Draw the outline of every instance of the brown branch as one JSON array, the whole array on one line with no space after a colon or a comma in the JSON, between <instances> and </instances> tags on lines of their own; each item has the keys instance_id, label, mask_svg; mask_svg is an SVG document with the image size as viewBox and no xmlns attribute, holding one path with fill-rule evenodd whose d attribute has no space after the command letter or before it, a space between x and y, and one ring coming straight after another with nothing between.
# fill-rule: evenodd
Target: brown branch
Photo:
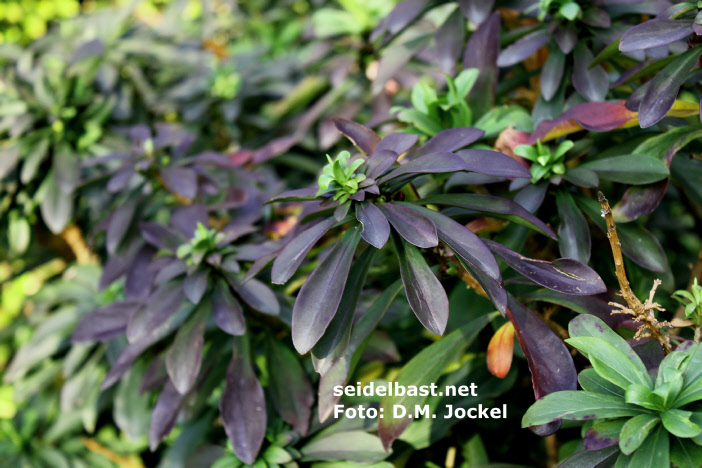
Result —
<instances>
[{"instance_id":1,"label":"brown branch","mask_svg":"<svg viewBox=\"0 0 702 468\"><path fill-rule=\"evenodd\" d=\"M97 263L97 258L91 252L84 239L80 228L75 225L69 225L61 232L60 236L70 248L76 259L79 264Z\"/></svg>"},{"instance_id":2,"label":"brown branch","mask_svg":"<svg viewBox=\"0 0 702 468\"><path fill-rule=\"evenodd\" d=\"M647 300L643 303L638 299L631 289L629 282L626 275L621 247L611 209L609 203L602 192L598 192L598 197L602 210L602 216L606 219L607 235L614 256L616 276L620 286L621 294L629 307L613 302L608 303L620 310L613 310L612 314L624 313L633 316L634 322L643 322L635 336L636 340L648 336L660 342L666 355L672 351L669 338L661 332L662 328L673 326L668 322L660 322L655 318L654 310L664 311L660 304L653 302L655 292L661 281L656 279Z\"/></svg>"}]
</instances>

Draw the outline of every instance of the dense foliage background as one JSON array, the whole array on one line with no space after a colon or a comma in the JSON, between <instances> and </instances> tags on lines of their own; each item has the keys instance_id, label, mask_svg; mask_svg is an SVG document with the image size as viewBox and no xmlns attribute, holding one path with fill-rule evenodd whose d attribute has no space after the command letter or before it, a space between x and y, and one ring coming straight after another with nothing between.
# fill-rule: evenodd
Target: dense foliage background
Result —
<instances>
[{"instance_id":1,"label":"dense foliage background","mask_svg":"<svg viewBox=\"0 0 702 468\"><path fill-rule=\"evenodd\" d=\"M0 465L10 467L312 467L645 466L702 466L702 288L702 173L700 109L701 5L663 0L404 0L218 0L84 1L10 0L0 4L0 314ZM385 409L385 419L334 417L334 385L394 382L406 385L478 385L478 397L343 397L341 404ZM391 418L392 406L433 408L508 405L507 419Z\"/></svg>"}]
</instances>

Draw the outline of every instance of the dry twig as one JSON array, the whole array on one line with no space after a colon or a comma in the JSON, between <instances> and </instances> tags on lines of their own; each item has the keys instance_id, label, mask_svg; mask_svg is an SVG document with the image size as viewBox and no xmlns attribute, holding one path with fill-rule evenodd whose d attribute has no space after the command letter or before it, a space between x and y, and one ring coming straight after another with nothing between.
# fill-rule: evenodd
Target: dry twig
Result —
<instances>
[{"instance_id":1,"label":"dry twig","mask_svg":"<svg viewBox=\"0 0 702 468\"><path fill-rule=\"evenodd\" d=\"M633 322L642 322L635 336L637 340L643 337L649 337L660 342L666 355L672 351L669 337L661 332L662 328L673 327L668 321L659 322L656 318L654 310L665 311L659 304L653 301L655 292L661 281L656 279L647 300L643 303L638 299L631 289L624 266L621 247L611 209L607 200L602 193L598 191L598 197L602 210L602 216L606 219L607 229L607 234L612 250L615 263L615 270L623 298L625 299L627 306L612 302L608 304L618 308L612 311L613 315L623 313L633 316Z\"/></svg>"}]
</instances>

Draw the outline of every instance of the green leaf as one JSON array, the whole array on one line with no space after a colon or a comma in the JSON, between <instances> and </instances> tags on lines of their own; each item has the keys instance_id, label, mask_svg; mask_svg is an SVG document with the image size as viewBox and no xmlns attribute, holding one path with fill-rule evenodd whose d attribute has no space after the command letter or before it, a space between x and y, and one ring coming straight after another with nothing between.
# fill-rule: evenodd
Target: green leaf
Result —
<instances>
[{"instance_id":1,"label":"green leaf","mask_svg":"<svg viewBox=\"0 0 702 468\"><path fill-rule=\"evenodd\" d=\"M361 431L348 431L346 432L340 432L314 439L301 448L302 457L301 461L323 461L344 460L349 462L353 462L366 464L378 462L390 455L390 451L386 452L383 447L380 440L377 436Z\"/></svg>"},{"instance_id":2,"label":"green leaf","mask_svg":"<svg viewBox=\"0 0 702 468\"><path fill-rule=\"evenodd\" d=\"M496 313L475 319L420 351L402 368L395 380L396 384L406 387L413 386L429 385L436 382L441 375L445 367L461 353L477 336L486 324L494 318ZM394 440L399 437L412 420L409 416L402 418L392 418L394 406L404 406L408 414L412 414L415 406L423 404L427 396L410 396L406 394L402 396L393 395L384 397L380 403L385 417L380 419L378 432L385 447L389 448Z\"/></svg>"},{"instance_id":3,"label":"green leaf","mask_svg":"<svg viewBox=\"0 0 702 468\"><path fill-rule=\"evenodd\" d=\"M637 468L660 468L670 466L669 453L670 448L668 432L661 426L648 436L638 450L635 451L631 459L630 466Z\"/></svg>"},{"instance_id":4,"label":"green leaf","mask_svg":"<svg viewBox=\"0 0 702 468\"><path fill-rule=\"evenodd\" d=\"M626 403L621 397L581 391L558 391L550 394L536 401L527 411L522 420L522 427L545 424L559 419L576 420L588 420L606 418L614 418L628 416L635 416L645 412L641 409Z\"/></svg>"},{"instance_id":5,"label":"green leaf","mask_svg":"<svg viewBox=\"0 0 702 468\"><path fill-rule=\"evenodd\" d=\"M476 68L469 68L462 71L458 74L454 80L455 85L457 93L460 99L463 101L472 89L481 71Z\"/></svg>"},{"instance_id":6,"label":"green leaf","mask_svg":"<svg viewBox=\"0 0 702 468\"><path fill-rule=\"evenodd\" d=\"M651 410L658 411L662 409L660 400L651 399L652 391L648 386L637 384L631 384L626 390L625 401L628 403L634 404Z\"/></svg>"},{"instance_id":7,"label":"green leaf","mask_svg":"<svg viewBox=\"0 0 702 468\"><path fill-rule=\"evenodd\" d=\"M620 434L619 447L624 454L629 455L638 449L648 435L656 426L660 422L660 418L656 415L648 414L642 414L629 419L623 426Z\"/></svg>"},{"instance_id":8,"label":"green leaf","mask_svg":"<svg viewBox=\"0 0 702 468\"><path fill-rule=\"evenodd\" d=\"M41 200L40 207L43 219L49 229L55 234L60 234L67 225L73 213L73 205L72 196L61 191L52 172L50 172L44 180L38 192Z\"/></svg>"},{"instance_id":9,"label":"green leaf","mask_svg":"<svg viewBox=\"0 0 702 468\"><path fill-rule=\"evenodd\" d=\"M640 154L630 154L600 159L584 163L578 166L583 169L588 169L596 172L601 179L622 183L631 184L646 184L658 181L667 178L669 174L668 166L660 159L652 156Z\"/></svg>"},{"instance_id":10,"label":"green leaf","mask_svg":"<svg viewBox=\"0 0 702 468\"><path fill-rule=\"evenodd\" d=\"M624 398L625 394L624 390L599 376L595 370L595 369L590 368L588 369L584 369L578 376L578 381L583 390L588 392L614 396Z\"/></svg>"},{"instance_id":11,"label":"green leaf","mask_svg":"<svg viewBox=\"0 0 702 468\"><path fill-rule=\"evenodd\" d=\"M564 341L585 353L590 360L594 368L600 376L624 389L633 384L640 384L650 388L652 384L651 380L647 372L643 372L622 352L603 339L594 337L573 337Z\"/></svg>"},{"instance_id":12,"label":"green leaf","mask_svg":"<svg viewBox=\"0 0 702 468\"><path fill-rule=\"evenodd\" d=\"M671 409L662 413L661 414L661 419L663 424L667 431L676 436L683 438L690 438L698 436L702 432L702 428L690 420L693 412L676 409Z\"/></svg>"},{"instance_id":13,"label":"green leaf","mask_svg":"<svg viewBox=\"0 0 702 468\"><path fill-rule=\"evenodd\" d=\"M577 19L581 12L580 6L575 2L569 2L559 7L559 13L564 17L570 21Z\"/></svg>"},{"instance_id":14,"label":"green leaf","mask_svg":"<svg viewBox=\"0 0 702 468\"><path fill-rule=\"evenodd\" d=\"M676 468L699 468L702 457L702 447L684 439L673 438L671 442L671 447L670 460L672 465Z\"/></svg>"}]
</instances>

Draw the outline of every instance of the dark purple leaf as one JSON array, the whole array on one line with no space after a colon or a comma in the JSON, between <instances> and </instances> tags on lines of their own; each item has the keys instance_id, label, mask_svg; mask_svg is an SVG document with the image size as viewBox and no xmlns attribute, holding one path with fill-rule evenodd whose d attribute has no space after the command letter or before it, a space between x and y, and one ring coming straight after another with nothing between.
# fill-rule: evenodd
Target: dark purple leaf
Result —
<instances>
[{"instance_id":1,"label":"dark purple leaf","mask_svg":"<svg viewBox=\"0 0 702 468\"><path fill-rule=\"evenodd\" d=\"M155 390L159 387L163 387L168 380L168 376L166 370L164 360L162 354L153 359L144 373L140 384L139 391L140 395L146 392Z\"/></svg>"},{"instance_id":2,"label":"dark purple leaf","mask_svg":"<svg viewBox=\"0 0 702 468\"><path fill-rule=\"evenodd\" d=\"M232 294L227 283L222 280L218 280L214 288L211 299L212 314L214 322L220 329L229 334L235 336L239 336L244 334L246 329L246 325L241 306Z\"/></svg>"},{"instance_id":3,"label":"dark purple leaf","mask_svg":"<svg viewBox=\"0 0 702 468\"><path fill-rule=\"evenodd\" d=\"M494 5L494 0L459 0L458 3L461 11L469 21L475 25L480 25L489 15Z\"/></svg>"},{"instance_id":4,"label":"dark purple leaf","mask_svg":"<svg viewBox=\"0 0 702 468\"><path fill-rule=\"evenodd\" d=\"M175 229L155 223L145 222L139 222L139 228L144 240L155 247L161 249L175 251L186 239L178 232Z\"/></svg>"},{"instance_id":5,"label":"dark purple leaf","mask_svg":"<svg viewBox=\"0 0 702 468\"><path fill-rule=\"evenodd\" d=\"M165 362L168 375L175 388L180 394L185 395L194 385L200 371L202 360L202 352L204 340L204 333L208 316L210 312L209 304L204 304L199 307L198 312L187 321L178 331L172 344L166 354Z\"/></svg>"},{"instance_id":6,"label":"dark purple leaf","mask_svg":"<svg viewBox=\"0 0 702 468\"><path fill-rule=\"evenodd\" d=\"M277 202L296 201L312 200L316 198L317 188L304 188L302 189L290 190L283 192L269 200L267 203Z\"/></svg>"},{"instance_id":7,"label":"dark purple leaf","mask_svg":"<svg viewBox=\"0 0 702 468\"><path fill-rule=\"evenodd\" d=\"M702 48L696 46L680 55L653 78L647 88L639 107L639 123L642 128L648 128L664 118L673 105L680 87L687 78L688 72L697 62L702 52Z\"/></svg>"},{"instance_id":8,"label":"dark purple leaf","mask_svg":"<svg viewBox=\"0 0 702 468\"><path fill-rule=\"evenodd\" d=\"M578 93L590 101L603 101L606 97L609 86L609 81L608 76L604 69L599 65L589 68L591 63L594 59L593 55L584 43L581 42L576 45L574 52L574 65L572 75L572 83Z\"/></svg>"},{"instance_id":9,"label":"dark purple leaf","mask_svg":"<svg viewBox=\"0 0 702 468\"><path fill-rule=\"evenodd\" d=\"M114 255L131 225L138 202L138 199L131 199L117 208L110 216L106 234L106 247L107 251L110 255Z\"/></svg>"},{"instance_id":10,"label":"dark purple leaf","mask_svg":"<svg viewBox=\"0 0 702 468\"><path fill-rule=\"evenodd\" d=\"M545 197L547 190L550 185L548 181L543 181L537 184L530 184L522 188L514 197L514 202L525 208L528 212L533 213L541 206Z\"/></svg>"},{"instance_id":11,"label":"dark purple leaf","mask_svg":"<svg viewBox=\"0 0 702 468\"><path fill-rule=\"evenodd\" d=\"M399 154L394 151L388 150L379 150L369 157L366 164L367 166L366 174L368 178L363 182L380 177L382 175L397 161Z\"/></svg>"},{"instance_id":12,"label":"dark purple leaf","mask_svg":"<svg viewBox=\"0 0 702 468\"><path fill-rule=\"evenodd\" d=\"M108 259L103 268L100 278L98 288L99 292L103 290L118 278L123 275L127 267L127 263L123 257L113 257Z\"/></svg>"},{"instance_id":13,"label":"dark purple leaf","mask_svg":"<svg viewBox=\"0 0 702 468\"><path fill-rule=\"evenodd\" d=\"M242 282L246 282L257 275L273 261L277 257L281 250L277 250L258 258L251 266L242 279ZM238 264L232 256L225 258L225 262L222 266L222 269L233 273L237 273L241 270ZM226 264L231 261L233 263ZM231 268L235 268L235 271Z\"/></svg>"},{"instance_id":14,"label":"dark purple leaf","mask_svg":"<svg viewBox=\"0 0 702 468\"><path fill-rule=\"evenodd\" d=\"M355 207L355 213L358 220L363 226L363 230L361 234L362 239L378 249L382 248L387 242L390 234L390 226L388 220L378 207L371 203L358 203Z\"/></svg>"},{"instance_id":15,"label":"dark purple leaf","mask_svg":"<svg viewBox=\"0 0 702 468\"><path fill-rule=\"evenodd\" d=\"M197 175L193 170L176 166L170 166L162 169L160 173L163 180L163 182L167 189L187 199L194 199L197 194L198 185L197 184Z\"/></svg>"},{"instance_id":16,"label":"dark purple leaf","mask_svg":"<svg viewBox=\"0 0 702 468\"><path fill-rule=\"evenodd\" d=\"M356 260L351 267L338 310L326 330L323 336L311 350L312 362L315 369L321 376L325 375L344 355L350 339L353 319L361 292L374 257L376 250L367 248Z\"/></svg>"},{"instance_id":17,"label":"dark purple leaf","mask_svg":"<svg viewBox=\"0 0 702 468\"><path fill-rule=\"evenodd\" d=\"M255 164L259 164L286 152L294 145L298 142L298 137L294 136L286 136L278 138L272 140L264 146L253 153L251 157L251 162Z\"/></svg>"},{"instance_id":18,"label":"dark purple leaf","mask_svg":"<svg viewBox=\"0 0 702 468\"><path fill-rule=\"evenodd\" d=\"M425 7L429 4L429 0L405 0L395 6L392 10L371 33L370 40L374 41L380 37L387 31L394 36L410 24L421 14Z\"/></svg>"},{"instance_id":19,"label":"dark purple leaf","mask_svg":"<svg viewBox=\"0 0 702 468\"><path fill-rule=\"evenodd\" d=\"M559 218L561 222L558 228L559 244L559 250L561 255L565 258L569 258L577 260L586 264L590 258L591 241L588 224L584 216L576 204L569 192L561 190L556 193L556 200Z\"/></svg>"},{"instance_id":20,"label":"dark purple leaf","mask_svg":"<svg viewBox=\"0 0 702 468\"><path fill-rule=\"evenodd\" d=\"M483 174L501 177L514 178L526 178L531 179L532 175L527 168L512 158L502 153L496 151L480 149L465 149L455 153L462 158L466 164L467 170Z\"/></svg>"},{"instance_id":21,"label":"dark purple leaf","mask_svg":"<svg viewBox=\"0 0 702 468\"><path fill-rule=\"evenodd\" d=\"M267 422L265 395L252 367L248 340L244 337L236 337L233 357L228 367L224 389L220 401L220 413L226 433L232 445L235 455L247 465L253 465L256 459L265 435Z\"/></svg>"},{"instance_id":22,"label":"dark purple leaf","mask_svg":"<svg viewBox=\"0 0 702 468\"><path fill-rule=\"evenodd\" d=\"M606 287L598 274L585 264L571 259L559 259L552 262L527 258L516 252L494 241L483 239L485 243L492 252L514 269L532 281L550 289L568 294L579 295L589 295L601 293L606 291Z\"/></svg>"},{"instance_id":23,"label":"dark purple leaf","mask_svg":"<svg viewBox=\"0 0 702 468\"><path fill-rule=\"evenodd\" d=\"M228 274L226 279L230 285L243 301L256 311L269 315L276 316L280 313L280 306L276 297L272 290L264 283L254 278L250 279L245 283L243 283L232 275Z\"/></svg>"},{"instance_id":24,"label":"dark purple leaf","mask_svg":"<svg viewBox=\"0 0 702 468\"><path fill-rule=\"evenodd\" d=\"M205 206L198 204L192 204L187 206L178 208L171 214L170 225L174 227L188 239L192 238L199 224L203 224L206 228L209 225L207 211Z\"/></svg>"},{"instance_id":25,"label":"dark purple leaf","mask_svg":"<svg viewBox=\"0 0 702 468\"><path fill-rule=\"evenodd\" d=\"M437 31L435 35L435 47L436 54L434 58L438 65L440 70L453 76L456 65L463 46L465 34L465 23L460 10L455 10Z\"/></svg>"},{"instance_id":26,"label":"dark purple leaf","mask_svg":"<svg viewBox=\"0 0 702 468\"><path fill-rule=\"evenodd\" d=\"M308 378L296 355L284 344L270 335L266 341L266 360L270 382L270 395L276 410L283 420L292 425L295 431L304 436L308 431L311 414L311 408L314 401L313 391Z\"/></svg>"},{"instance_id":27,"label":"dark purple leaf","mask_svg":"<svg viewBox=\"0 0 702 468\"><path fill-rule=\"evenodd\" d=\"M587 8L583 13L582 21L586 24L590 26L602 28L609 28L611 25L611 19L608 13L602 9L596 8Z\"/></svg>"},{"instance_id":28,"label":"dark purple leaf","mask_svg":"<svg viewBox=\"0 0 702 468\"><path fill-rule=\"evenodd\" d=\"M646 93L647 89L652 81L648 81L642 85L637 88L629 97L625 103L625 108L632 112L638 112L641 102Z\"/></svg>"},{"instance_id":29,"label":"dark purple leaf","mask_svg":"<svg viewBox=\"0 0 702 468\"><path fill-rule=\"evenodd\" d=\"M179 308L184 301L181 283L176 281L165 285L154 292L145 302L142 308L135 311L130 317L126 333L127 338L130 343L135 343L140 341L149 336L153 330L167 322L170 318L176 314Z\"/></svg>"},{"instance_id":30,"label":"dark purple leaf","mask_svg":"<svg viewBox=\"0 0 702 468\"><path fill-rule=\"evenodd\" d=\"M194 304L198 304L206 292L208 285L209 272L208 269L199 269L186 277L183 281L183 291L187 299Z\"/></svg>"},{"instance_id":31,"label":"dark purple leaf","mask_svg":"<svg viewBox=\"0 0 702 468\"><path fill-rule=\"evenodd\" d=\"M550 101L554 97L560 86L563 77L565 66L565 60L566 56L558 49L552 47L549 51L549 55L542 69L540 80L542 95L546 101Z\"/></svg>"},{"instance_id":32,"label":"dark purple leaf","mask_svg":"<svg viewBox=\"0 0 702 468\"><path fill-rule=\"evenodd\" d=\"M418 247L427 248L438 246L438 238L436 226L431 220L424 215L402 205L390 203L386 203L378 205L379 208L392 225L395 230L405 239L409 242Z\"/></svg>"},{"instance_id":33,"label":"dark purple leaf","mask_svg":"<svg viewBox=\"0 0 702 468\"><path fill-rule=\"evenodd\" d=\"M625 222L632 221L653 212L661 202L668 186L668 178L654 183L641 186L632 186L625 192L622 198L613 209L613 213L617 216L617 220L621 220Z\"/></svg>"},{"instance_id":34,"label":"dark purple leaf","mask_svg":"<svg viewBox=\"0 0 702 468\"><path fill-rule=\"evenodd\" d=\"M474 266L496 281L501 282L502 280L498 265L493 255L481 240L469 229L448 217L438 212L409 203L405 203L395 202L403 207L414 210L430 219L436 226L439 238L458 256L466 262Z\"/></svg>"},{"instance_id":35,"label":"dark purple leaf","mask_svg":"<svg viewBox=\"0 0 702 468\"><path fill-rule=\"evenodd\" d=\"M626 31L623 35L620 42L619 50L623 52L629 52L657 47L667 45L682 39L692 34L692 23L688 20L653 19L637 25Z\"/></svg>"},{"instance_id":36,"label":"dark purple leaf","mask_svg":"<svg viewBox=\"0 0 702 468\"><path fill-rule=\"evenodd\" d=\"M532 377L535 399L539 399L548 394L559 391L577 389L577 373L571 355L562 340L530 309L520 303L510 295L507 315L514 327L521 348L527 360ZM560 420L546 428L530 428L539 431L539 435L547 435L556 431L560 426Z\"/></svg>"},{"instance_id":37,"label":"dark purple leaf","mask_svg":"<svg viewBox=\"0 0 702 468\"><path fill-rule=\"evenodd\" d=\"M409 61L416 54L427 45L431 38L431 35L420 35L398 44L394 44L384 49L380 57L377 74L373 80L371 91L374 96L378 96L375 101L382 104L381 98L386 95L383 92L387 82L400 73L402 69ZM382 114L389 117L389 108L382 110ZM425 2L429 0L419 0Z\"/></svg>"},{"instance_id":38,"label":"dark purple leaf","mask_svg":"<svg viewBox=\"0 0 702 468\"><path fill-rule=\"evenodd\" d=\"M144 246L139 249L126 270L126 276L124 289L127 298L138 298L145 297L149 292L151 288L151 284L154 273L147 268L156 252L151 246Z\"/></svg>"},{"instance_id":39,"label":"dark purple leaf","mask_svg":"<svg viewBox=\"0 0 702 468\"><path fill-rule=\"evenodd\" d=\"M438 133L427 141L413 156L415 159L427 155L435 153L443 153L452 152L464 147L478 140L484 135L485 131L472 127L459 127L446 129Z\"/></svg>"},{"instance_id":40,"label":"dark purple leaf","mask_svg":"<svg viewBox=\"0 0 702 468\"><path fill-rule=\"evenodd\" d=\"M496 92L498 72L497 59L500 49L500 16L499 12L494 12L478 28L471 36L466 46L463 57L463 69L476 68L481 71L468 97L468 102L473 112L477 115L482 115L493 106ZM487 3L478 0L481 5Z\"/></svg>"},{"instance_id":41,"label":"dark purple leaf","mask_svg":"<svg viewBox=\"0 0 702 468\"><path fill-rule=\"evenodd\" d=\"M185 400L185 396L180 394L175 388L171 382L167 381L164 386L155 405L152 413L151 422L149 433L149 444L151 451L155 451L160 443L171 431L176 423L179 411Z\"/></svg>"},{"instance_id":42,"label":"dark purple leaf","mask_svg":"<svg viewBox=\"0 0 702 468\"><path fill-rule=\"evenodd\" d=\"M433 204L453 206L470 210L475 212L475 214L503 218L536 230L554 239L557 239L555 232L548 226L515 202L501 198L487 195L465 194L447 194L427 197L423 198L417 202L426 205Z\"/></svg>"},{"instance_id":43,"label":"dark purple leaf","mask_svg":"<svg viewBox=\"0 0 702 468\"><path fill-rule=\"evenodd\" d=\"M578 40L577 31L572 23L562 23L554 30L554 37L556 42L563 53L567 55L573 50Z\"/></svg>"},{"instance_id":44,"label":"dark purple leaf","mask_svg":"<svg viewBox=\"0 0 702 468\"><path fill-rule=\"evenodd\" d=\"M71 340L75 343L86 341L96 341L103 342L120 335L124 333L131 314L139 307L139 301L126 300L113 303L93 311L83 316L73 332Z\"/></svg>"},{"instance_id":45,"label":"dark purple leaf","mask_svg":"<svg viewBox=\"0 0 702 468\"><path fill-rule=\"evenodd\" d=\"M360 149L367 155L373 154L380 139L375 133L374 131L358 123L349 120L338 118L333 119L334 124L341 133L351 140L354 145Z\"/></svg>"},{"instance_id":46,"label":"dark purple leaf","mask_svg":"<svg viewBox=\"0 0 702 468\"><path fill-rule=\"evenodd\" d=\"M398 154L402 154L409 150L418 140L418 135L414 135L400 132L392 133L384 137L377 145L375 151L376 153L380 151L387 150L392 151Z\"/></svg>"},{"instance_id":47,"label":"dark purple leaf","mask_svg":"<svg viewBox=\"0 0 702 468\"><path fill-rule=\"evenodd\" d=\"M548 43L550 35L546 29L541 29L532 32L521 38L509 46L500 53L497 59L497 65L500 67L506 67L511 66L523 61L535 53L539 49Z\"/></svg>"},{"instance_id":48,"label":"dark purple leaf","mask_svg":"<svg viewBox=\"0 0 702 468\"><path fill-rule=\"evenodd\" d=\"M323 220L299 234L294 238L285 246L277 257L273 264L271 276L271 281L276 284L283 284L289 280L303 261L306 255L323 235L336 223L335 219L330 217Z\"/></svg>"},{"instance_id":49,"label":"dark purple leaf","mask_svg":"<svg viewBox=\"0 0 702 468\"><path fill-rule=\"evenodd\" d=\"M218 242L218 246L225 246L232 243L238 239L246 235L254 232L258 232L259 228L251 225L248 225L236 222L231 222L224 227L221 231L222 235L222 239Z\"/></svg>"},{"instance_id":50,"label":"dark purple leaf","mask_svg":"<svg viewBox=\"0 0 702 468\"><path fill-rule=\"evenodd\" d=\"M417 248L394 233L392 238L400 266L400 272L409 304L415 314L424 327L435 335L442 335L445 330L447 324L449 309L448 299L445 290L428 265Z\"/></svg>"},{"instance_id":51,"label":"dark purple leaf","mask_svg":"<svg viewBox=\"0 0 702 468\"><path fill-rule=\"evenodd\" d=\"M410 174L443 173L461 171L466 169L466 165L462 158L453 153L444 152L433 153L414 159L390 172L376 181L379 185L404 175Z\"/></svg>"},{"instance_id":52,"label":"dark purple leaf","mask_svg":"<svg viewBox=\"0 0 702 468\"><path fill-rule=\"evenodd\" d=\"M292 316L292 336L295 347L300 354L308 352L317 342L321 337L337 311L356 247L360 239L361 225L355 223L342 237L309 277L300 290L294 305Z\"/></svg>"}]
</instances>

